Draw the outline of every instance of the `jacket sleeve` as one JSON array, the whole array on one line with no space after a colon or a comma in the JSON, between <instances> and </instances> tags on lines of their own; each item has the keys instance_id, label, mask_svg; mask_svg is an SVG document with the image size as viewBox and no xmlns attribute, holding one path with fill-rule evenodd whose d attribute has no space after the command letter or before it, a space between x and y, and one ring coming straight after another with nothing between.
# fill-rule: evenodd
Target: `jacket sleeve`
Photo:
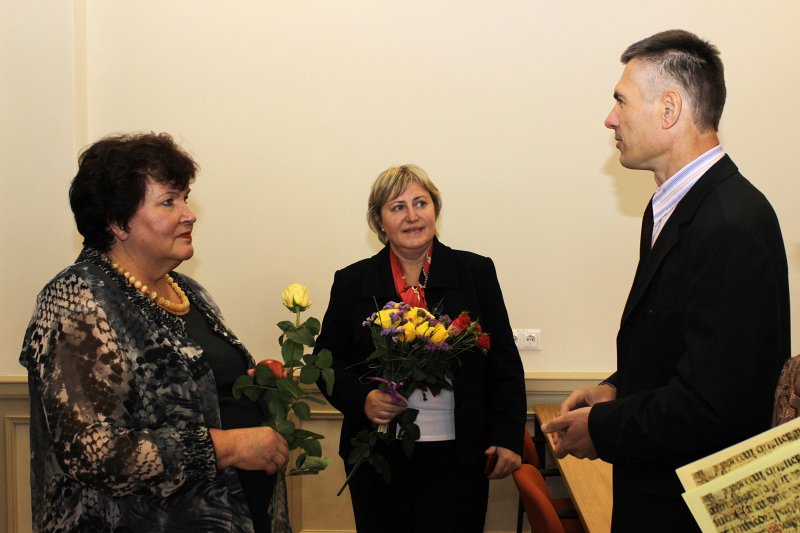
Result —
<instances>
[{"instance_id":1,"label":"jacket sleeve","mask_svg":"<svg viewBox=\"0 0 800 533\"><path fill-rule=\"evenodd\" d=\"M347 417L366 417L364 413L364 405L367 395L374 387L364 383L360 380L359 368L363 372L364 366L353 366L361 361L355 353L354 327L359 326L352 323L352 311L356 305L355 296L358 292L358 287L346 281L347 277L343 271L336 271L332 285L329 304L323 319L321 331L315 342L315 353L322 349L329 349L333 354L334 385L332 394L328 396L323 380L318 381L318 385L322 393L334 407Z\"/></svg>"},{"instance_id":2,"label":"jacket sleeve","mask_svg":"<svg viewBox=\"0 0 800 533\"><path fill-rule=\"evenodd\" d=\"M169 495L189 479L212 478L216 475L216 460L208 429L199 420L178 429L160 419L158 413L151 413L152 423L145 426L131 414L138 404L132 360L158 354L158 347L153 347L154 354L135 354L109 322L105 310L99 305L83 278L66 280L62 277L54 281L40 293L34 315L26 333L23 355L32 389L32 410L40 409L53 450L41 450L46 454L52 453L67 476L115 496L143 493Z\"/></svg>"},{"instance_id":3,"label":"jacket sleeve","mask_svg":"<svg viewBox=\"0 0 800 533\"><path fill-rule=\"evenodd\" d=\"M490 333L491 346L486 359L485 391L487 402L487 433L489 444L503 447L512 450L521 455L527 406L523 367L519 353L513 340L513 335L494 264L488 257L484 265L485 270L481 277L484 281L482 295L482 315L479 319L484 330Z\"/></svg>"}]
</instances>

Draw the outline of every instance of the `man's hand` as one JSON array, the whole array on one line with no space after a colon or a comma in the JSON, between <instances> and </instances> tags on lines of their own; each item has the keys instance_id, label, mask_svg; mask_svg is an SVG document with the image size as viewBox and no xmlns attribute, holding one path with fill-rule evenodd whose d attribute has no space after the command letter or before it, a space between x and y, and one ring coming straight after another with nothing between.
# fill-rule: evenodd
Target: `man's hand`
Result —
<instances>
[{"instance_id":1,"label":"man's hand","mask_svg":"<svg viewBox=\"0 0 800 533\"><path fill-rule=\"evenodd\" d=\"M554 439L556 445L553 451L556 457L562 458L569 454L581 459L585 458L592 459L597 459L597 453L589 433L588 420L591 407L581 407L558 417L543 425L541 430L547 433L554 433Z\"/></svg>"},{"instance_id":2,"label":"man's hand","mask_svg":"<svg viewBox=\"0 0 800 533\"><path fill-rule=\"evenodd\" d=\"M613 386L606 384L602 384L593 387L578 389L572 392L562 403L560 409L560 415L563 415L573 410L583 407L591 407L597 403L614 400L617 392Z\"/></svg>"},{"instance_id":3,"label":"man's hand","mask_svg":"<svg viewBox=\"0 0 800 533\"><path fill-rule=\"evenodd\" d=\"M602 384L597 386L575 390L563 401L560 407L560 416L541 426L543 432L552 434L555 445L554 453L559 459L570 454L578 458L597 459L597 454L588 429L588 419L590 410L595 404L616 399L616 388L607 384Z\"/></svg>"}]
</instances>

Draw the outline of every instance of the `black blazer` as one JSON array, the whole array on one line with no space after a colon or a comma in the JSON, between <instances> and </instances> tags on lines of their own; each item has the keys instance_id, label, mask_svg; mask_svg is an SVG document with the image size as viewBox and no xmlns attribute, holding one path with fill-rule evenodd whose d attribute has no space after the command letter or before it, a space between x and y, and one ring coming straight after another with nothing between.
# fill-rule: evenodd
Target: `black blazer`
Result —
<instances>
[{"instance_id":1,"label":"black blazer","mask_svg":"<svg viewBox=\"0 0 800 533\"><path fill-rule=\"evenodd\" d=\"M636 493L674 499L676 514L687 514L675 468L770 428L773 397L779 372L790 351L789 300L787 262L777 217L766 198L740 174L731 159L726 155L699 179L670 216L651 251L641 259L622 317L617 339L617 372L607 380L618 388L617 400L593 406L589 420L590 434L600 458L614 464L614 523L653 523L652 510L629 495Z\"/></svg>"},{"instance_id":2,"label":"black blazer","mask_svg":"<svg viewBox=\"0 0 800 533\"><path fill-rule=\"evenodd\" d=\"M486 332L490 334L491 348L487 356L475 350L461 354L462 368L456 373L454 383L456 443L459 460L465 462L480 460L487 446L496 445L521 453L526 410L526 399L523 370L519 354L516 348L495 269L491 259L468 252L451 249L436 240L434 244L425 298L431 308L441 302L440 312L455 318L460 311L469 311L472 319L478 319ZM352 447L350 440L360 429L372 427L363 410L366 395L377 385L359 379L367 371L364 365L351 366L361 362L374 351L369 328L363 325L364 320L379 307L390 301L400 301L394 286L389 257L389 250L388 246L371 258L362 260L336 272L327 309L315 349L330 348L334 357L335 384L332 395L327 400L344 415L339 451L342 458L346 459Z\"/></svg>"}]
</instances>

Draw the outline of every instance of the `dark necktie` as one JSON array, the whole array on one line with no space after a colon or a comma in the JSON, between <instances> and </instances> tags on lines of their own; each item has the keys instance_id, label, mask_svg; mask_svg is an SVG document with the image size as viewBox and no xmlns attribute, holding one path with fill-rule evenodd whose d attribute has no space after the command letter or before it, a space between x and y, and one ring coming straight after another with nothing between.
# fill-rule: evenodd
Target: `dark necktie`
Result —
<instances>
[{"instance_id":1,"label":"dark necktie","mask_svg":"<svg viewBox=\"0 0 800 533\"><path fill-rule=\"evenodd\" d=\"M653 217L652 200L648 203L642 221L642 229L640 247L640 261L643 261L649 253L651 249L651 244L654 221Z\"/></svg>"}]
</instances>

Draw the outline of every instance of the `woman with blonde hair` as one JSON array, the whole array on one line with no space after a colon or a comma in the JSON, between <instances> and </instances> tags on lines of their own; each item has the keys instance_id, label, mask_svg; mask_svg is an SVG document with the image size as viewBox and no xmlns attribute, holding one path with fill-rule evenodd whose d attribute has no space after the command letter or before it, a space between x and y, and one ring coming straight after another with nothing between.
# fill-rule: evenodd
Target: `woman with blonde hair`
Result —
<instances>
[{"instance_id":1,"label":"woman with blonde hair","mask_svg":"<svg viewBox=\"0 0 800 533\"><path fill-rule=\"evenodd\" d=\"M316 349L329 348L333 354L336 383L328 401L344 414L339 451L345 462L352 449L351 439L361 430L390 422L408 408L419 409L416 422L422 432L411 457L406 457L397 441L381 449L391 469L390 485L369 465L362 465L349 482L357 530L364 532L403 532L470 533L483 531L490 479L505 477L519 466L526 409L523 373L493 262L489 258L449 248L437 239L436 223L442 207L441 195L424 170L414 164L389 168L375 179L368 201L368 224L385 246L377 255L357 262L336 272ZM451 390L444 389L436 396L416 391L407 398L398 400L377 388L377 384L360 379L364 367L359 365L374 351L369 328L362 325L365 318L389 301L401 301L411 306L423 307L453 316L468 310L491 336L491 348L486 356L478 352L462 354L462 366L456 371ZM345 465L349 475L354 465Z\"/></svg>"}]
</instances>

